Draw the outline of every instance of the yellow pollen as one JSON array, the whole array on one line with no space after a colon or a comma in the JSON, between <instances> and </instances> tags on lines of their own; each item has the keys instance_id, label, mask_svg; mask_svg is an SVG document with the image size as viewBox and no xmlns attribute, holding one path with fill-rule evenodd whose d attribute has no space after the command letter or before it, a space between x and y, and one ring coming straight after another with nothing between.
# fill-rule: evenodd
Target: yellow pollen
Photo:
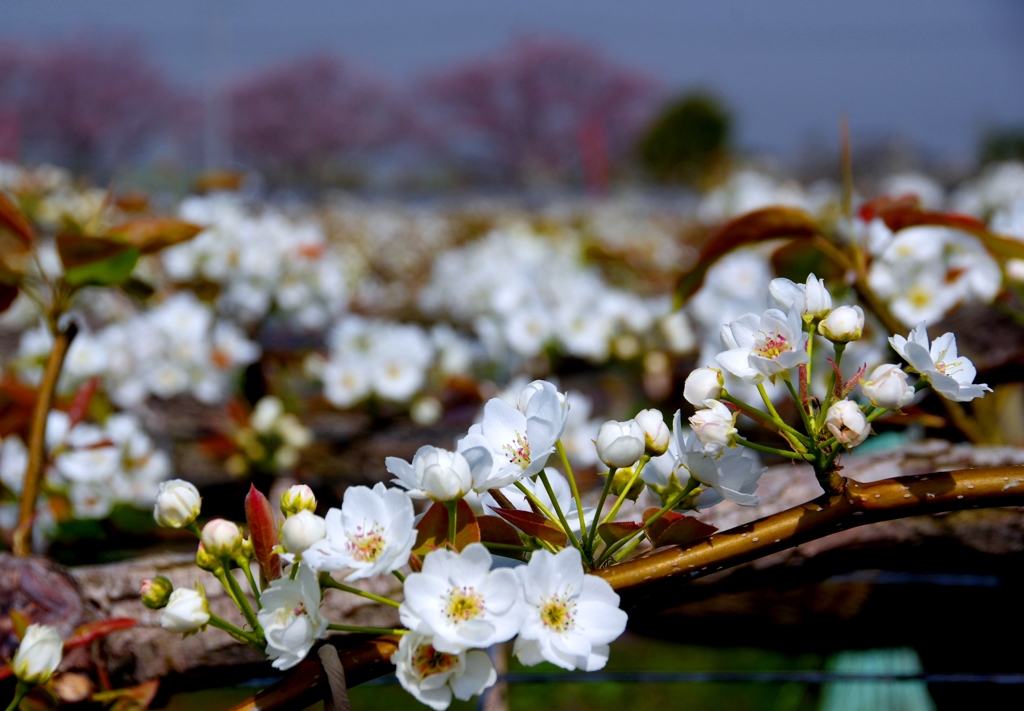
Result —
<instances>
[{"instance_id":1,"label":"yellow pollen","mask_svg":"<svg viewBox=\"0 0 1024 711\"><path fill-rule=\"evenodd\" d=\"M356 526L354 534L347 534L348 539L347 548L353 559L359 562L375 562L382 553L386 545L382 531L375 521L369 527Z\"/></svg>"},{"instance_id":2,"label":"yellow pollen","mask_svg":"<svg viewBox=\"0 0 1024 711\"><path fill-rule=\"evenodd\" d=\"M914 286L908 291L907 296L908 299L913 306L920 309L925 307L931 303L933 299L932 292L919 286Z\"/></svg>"},{"instance_id":3,"label":"yellow pollen","mask_svg":"<svg viewBox=\"0 0 1024 711\"><path fill-rule=\"evenodd\" d=\"M485 611L483 597L471 587L455 587L449 592L445 605L445 615L451 622L459 623L471 620L482 616Z\"/></svg>"},{"instance_id":4,"label":"yellow pollen","mask_svg":"<svg viewBox=\"0 0 1024 711\"><path fill-rule=\"evenodd\" d=\"M564 633L572 629L575 625L574 619L576 606L574 601L568 598L568 593L564 596L551 598L540 608L540 615L542 623L554 632Z\"/></svg>"},{"instance_id":5,"label":"yellow pollen","mask_svg":"<svg viewBox=\"0 0 1024 711\"><path fill-rule=\"evenodd\" d=\"M508 452L509 462L520 465L524 470L530 463L530 449L528 441L524 436L516 432L516 442L513 444L506 444L501 448Z\"/></svg>"},{"instance_id":6,"label":"yellow pollen","mask_svg":"<svg viewBox=\"0 0 1024 711\"><path fill-rule=\"evenodd\" d=\"M774 359L784 352L791 350L787 340L783 335L779 334L766 335L764 342L753 350L757 354L770 359Z\"/></svg>"},{"instance_id":7,"label":"yellow pollen","mask_svg":"<svg viewBox=\"0 0 1024 711\"><path fill-rule=\"evenodd\" d=\"M457 656L439 652L431 645L427 644L420 647L413 653L412 665L421 679L448 671L456 664Z\"/></svg>"}]
</instances>

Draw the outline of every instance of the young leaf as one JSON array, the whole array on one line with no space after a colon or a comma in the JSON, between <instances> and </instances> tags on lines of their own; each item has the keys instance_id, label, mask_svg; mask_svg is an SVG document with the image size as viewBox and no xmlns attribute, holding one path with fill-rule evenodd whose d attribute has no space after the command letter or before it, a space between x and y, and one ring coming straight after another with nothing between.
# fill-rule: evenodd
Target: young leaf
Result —
<instances>
[{"instance_id":1,"label":"young leaf","mask_svg":"<svg viewBox=\"0 0 1024 711\"><path fill-rule=\"evenodd\" d=\"M479 526L481 541L487 543L523 547L524 542L519 532L512 526L498 516L477 516L477 522ZM508 549L500 549L493 551L497 554L514 559L526 560L525 551L519 551L512 548Z\"/></svg>"},{"instance_id":2,"label":"young leaf","mask_svg":"<svg viewBox=\"0 0 1024 711\"><path fill-rule=\"evenodd\" d=\"M129 250L130 246L122 241L101 237L92 237L67 233L56 236L56 245L62 264L66 271L114 257Z\"/></svg>"},{"instance_id":3,"label":"young leaf","mask_svg":"<svg viewBox=\"0 0 1024 711\"><path fill-rule=\"evenodd\" d=\"M495 513L526 534L557 545L564 546L569 542L566 534L559 525L536 513L512 509L491 508Z\"/></svg>"},{"instance_id":4,"label":"young leaf","mask_svg":"<svg viewBox=\"0 0 1024 711\"><path fill-rule=\"evenodd\" d=\"M673 511L669 511L648 527L647 535L655 548L668 545L681 545L710 536L717 528L699 521L691 516L685 516ZM646 523L659 509L651 508L644 512L643 518Z\"/></svg>"},{"instance_id":5,"label":"young leaf","mask_svg":"<svg viewBox=\"0 0 1024 711\"><path fill-rule=\"evenodd\" d=\"M26 247L30 247L34 239L34 232L30 223L21 210L6 194L0 191L0 226L5 227L17 237Z\"/></svg>"},{"instance_id":6,"label":"young leaf","mask_svg":"<svg viewBox=\"0 0 1024 711\"><path fill-rule=\"evenodd\" d=\"M107 231L106 237L125 242L138 250L142 255L151 254L166 248L192 239L203 230L201 226L175 219L141 218L116 225Z\"/></svg>"},{"instance_id":7,"label":"young leaf","mask_svg":"<svg viewBox=\"0 0 1024 711\"><path fill-rule=\"evenodd\" d=\"M798 208L783 206L774 206L751 212L738 217L721 226L710 235L695 266L682 277L676 289L676 298L682 304L700 288L709 269L718 259L737 247L754 242L783 237L810 238L819 232L818 224L810 214Z\"/></svg>"},{"instance_id":8,"label":"young leaf","mask_svg":"<svg viewBox=\"0 0 1024 711\"><path fill-rule=\"evenodd\" d=\"M71 286L83 286L87 285L106 286L120 284L129 278L139 257L139 251L133 248L129 248L120 253L110 257L70 269L65 272L65 279Z\"/></svg>"},{"instance_id":9,"label":"young leaf","mask_svg":"<svg viewBox=\"0 0 1024 711\"><path fill-rule=\"evenodd\" d=\"M445 547L449 532L449 519L447 507L443 503L435 502L427 511L417 526L417 539L413 549L414 554L421 557L433 550ZM456 511L456 526L455 549L461 552L468 544L481 541L481 531L478 520L469 506L464 500L459 500Z\"/></svg>"},{"instance_id":10,"label":"young leaf","mask_svg":"<svg viewBox=\"0 0 1024 711\"><path fill-rule=\"evenodd\" d=\"M90 404L99 386L99 378L92 378L81 385L74 394L71 406L68 412L71 428L83 421L87 415Z\"/></svg>"},{"instance_id":11,"label":"young leaf","mask_svg":"<svg viewBox=\"0 0 1024 711\"><path fill-rule=\"evenodd\" d=\"M264 495L251 485L250 490L245 499L245 505L246 517L256 559L260 568L261 582L264 586L273 580L281 577L281 565L279 555L273 551L279 542L276 524L271 505Z\"/></svg>"},{"instance_id":12,"label":"young leaf","mask_svg":"<svg viewBox=\"0 0 1024 711\"><path fill-rule=\"evenodd\" d=\"M609 545L641 529L643 524L632 521L624 521L614 522L601 523L598 527L598 532L602 539Z\"/></svg>"},{"instance_id":13,"label":"young leaf","mask_svg":"<svg viewBox=\"0 0 1024 711\"><path fill-rule=\"evenodd\" d=\"M29 618L19 611L11 609L10 616L13 630L18 640L22 640L30 623Z\"/></svg>"},{"instance_id":14,"label":"young leaf","mask_svg":"<svg viewBox=\"0 0 1024 711\"><path fill-rule=\"evenodd\" d=\"M137 620L130 618L108 618L79 626L65 642L64 647L67 650L86 645L97 639L117 631L130 628L137 624Z\"/></svg>"}]
</instances>

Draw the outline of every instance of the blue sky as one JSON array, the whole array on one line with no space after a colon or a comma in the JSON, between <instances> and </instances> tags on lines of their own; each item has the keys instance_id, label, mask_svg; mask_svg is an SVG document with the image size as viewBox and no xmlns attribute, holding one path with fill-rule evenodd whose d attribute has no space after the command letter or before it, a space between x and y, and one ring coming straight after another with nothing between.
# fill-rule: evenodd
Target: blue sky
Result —
<instances>
[{"instance_id":1,"label":"blue sky","mask_svg":"<svg viewBox=\"0 0 1024 711\"><path fill-rule=\"evenodd\" d=\"M49 41L76 34L136 36L176 81L199 88L207 76L228 77L280 60L317 51L335 51L400 82L424 71L484 53L527 33L555 34L593 43L615 58L652 73L670 87L708 86L723 96L738 116L738 137L742 146L792 156L807 139L834 140L839 113L848 111L855 140L899 134L937 156L965 159L973 156L979 132L995 124L1024 124L1024 3L1017 0L858 0L854 2L723 0L692 2L684 0L213 0L0 0L0 40Z\"/></svg>"}]
</instances>

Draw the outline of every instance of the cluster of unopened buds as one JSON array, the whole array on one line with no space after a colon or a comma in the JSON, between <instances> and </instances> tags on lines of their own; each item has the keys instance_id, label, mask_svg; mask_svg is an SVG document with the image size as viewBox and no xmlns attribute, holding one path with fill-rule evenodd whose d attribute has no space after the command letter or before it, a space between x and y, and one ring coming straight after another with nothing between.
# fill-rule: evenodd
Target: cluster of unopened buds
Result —
<instances>
[{"instance_id":1,"label":"cluster of unopened buds","mask_svg":"<svg viewBox=\"0 0 1024 711\"><path fill-rule=\"evenodd\" d=\"M425 445L408 461L389 456L385 463L397 486L349 487L340 506L319 517L312 490L295 485L281 497L282 522L277 524L267 499L253 488L245 502L249 536L236 524L219 518L197 528L201 500L195 486L179 480L163 484L153 515L161 525L192 530L201 538L196 563L219 579L247 622L243 629L211 613L203 588L173 590L166 578L146 582L142 597L147 606L163 609L162 626L188 635L210 624L263 651L279 670L297 665L329 631L401 635L393 660L400 683L419 700L437 709L481 693L498 678L485 649L514 639L513 652L524 665L550 662L566 669L596 670L606 665L610 643L624 631L627 619L611 586L592 571L620 562L640 547L684 543L707 535L715 529L684 514L727 501L750 507L760 503L754 489L763 470L756 449L811 463L825 485L840 453L865 441L877 416L905 406L926 383L951 400L970 400L988 388L973 384L974 367L957 353L950 333L930 344L923 325L890 343L920 377L914 386L899 365L880 365L868 377L844 380L839 367L846 344L861 337L865 315L858 306L833 306L824 284L812 275L804 285L775 279L770 290L774 307L760 316L748 314L724 327L718 365L758 387L767 412L729 395L718 368L698 368L685 380L684 397L698 409L685 428L679 410L669 426L661 412L649 408L626 422L606 421L594 444L608 472L596 507L585 507L561 439L568 415L568 400L550 382L534 381L521 390L514 405L496 397L485 404L483 416L451 450ZM332 624L320 614L324 591L333 588L397 608L404 629L388 629ZM809 394L813 343L819 335L832 343L835 367L828 393L817 399ZM801 411L802 429L787 424L778 414L764 387L764 380L785 382ZM740 411L781 436L790 449L757 444L739 435L735 422ZM354 582L390 573L402 582L402 602L361 590ZM615 520L626 499L635 501L646 486L662 504L628 520ZM239 567L249 587L248 597L231 568ZM848 397L859 382L866 404ZM413 502L430 502L417 518Z\"/></svg>"}]
</instances>

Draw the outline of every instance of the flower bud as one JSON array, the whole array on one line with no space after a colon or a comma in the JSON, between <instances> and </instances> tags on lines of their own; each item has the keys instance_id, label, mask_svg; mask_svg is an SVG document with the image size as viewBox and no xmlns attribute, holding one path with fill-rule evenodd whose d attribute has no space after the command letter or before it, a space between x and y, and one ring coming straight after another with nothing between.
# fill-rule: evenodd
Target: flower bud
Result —
<instances>
[{"instance_id":1,"label":"flower bud","mask_svg":"<svg viewBox=\"0 0 1024 711\"><path fill-rule=\"evenodd\" d=\"M684 384L684 398L698 409L706 408L705 401L710 400L718 400L721 396L724 381L720 370L712 367L703 367L693 370L687 377Z\"/></svg>"},{"instance_id":2,"label":"flower bud","mask_svg":"<svg viewBox=\"0 0 1024 711\"><path fill-rule=\"evenodd\" d=\"M617 496L621 495L635 474L635 467L626 467L615 470L610 488L610 492L613 496ZM645 484L640 477L637 477L624 497L632 501L636 501L643 489Z\"/></svg>"},{"instance_id":3,"label":"flower bud","mask_svg":"<svg viewBox=\"0 0 1024 711\"><path fill-rule=\"evenodd\" d=\"M326 536L326 528L325 519L314 514L307 510L303 510L286 519L282 525L281 532L282 545L287 552L300 555L315 543Z\"/></svg>"},{"instance_id":4,"label":"flower bud","mask_svg":"<svg viewBox=\"0 0 1024 711\"><path fill-rule=\"evenodd\" d=\"M161 626L168 631L187 634L197 631L208 623L210 618L209 604L204 593L200 590L181 588L171 593L168 603L161 616Z\"/></svg>"},{"instance_id":5,"label":"flower bud","mask_svg":"<svg viewBox=\"0 0 1024 711\"><path fill-rule=\"evenodd\" d=\"M197 548L196 561L197 567L206 571L216 573L223 567L219 559L207 551L201 542Z\"/></svg>"},{"instance_id":6,"label":"flower bud","mask_svg":"<svg viewBox=\"0 0 1024 711\"><path fill-rule=\"evenodd\" d=\"M317 502L312 490L308 485L298 484L292 486L286 491L282 495L280 503L281 510L286 518L298 513L303 510L307 510L311 512L315 512Z\"/></svg>"},{"instance_id":7,"label":"flower bud","mask_svg":"<svg viewBox=\"0 0 1024 711\"><path fill-rule=\"evenodd\" d=\"M849 448L859 445L868 437L871 427L859 406L851 400L845 399L832 405L826 413L825 424L839 443Z\"/></svg>"},{"instance_id":8,"label":"flower bud","mask_svg":"<svg viewBox=\"0 0 1024 711\"><path fill-rule=\"evenodd\" d=\"M831 341L838 343L845 343L860 339L862 335L865 321L864 311L858 306L840 306L832 311L818 326L818 332Z\"/></svg>"},{"instance_id":9,"label":"flower bud","mask_svg":"<svg viewBox=\"0 0 1024 711\"><path fill-rule=\"evenodd\" d=\"M914 397L915 391L907 382L908 375L898 366L891 364L885 364L877 367L873 370L868 379L861 383L861 389L872 405L879 408L894 410L898 410L910 403Z\"/></svg>"},{"instance_id":10,"label":"flower bud","mask_svg":"<svg viewBox=\"0 0 1024 711\"><path fill-rule=\"evenodd\" d=\"M284 413L283 403L276 396L268 395L260 399L257 403L250 417L250 425L257 432L261 434L268 434L273 430L279 419Z\"/></svg>"},{"instance_id":11,"label":"flower bud","mask_svg":"<svg viewBox=\"0 0 1024 711\"><path fill-rule=\"evenodd\" d=\"M180 479L174 479L160 484L159 490L154 508L154 519L162 527L179 529L186 526L194 521L199 514L201 505L201 498L197 489L193 484Z\"/></svg>"},{"instance_id":12,"label":"flower bud","mask_svg":"<svg viewBox=\"0 0 1024 711\"><path fill-rule=\"evenodd\" d=\"M736 414L721 402L709 400L705 402L706 409L698 410L689 420L692 430L703 446L703 453L710 456L717 456L727 447L732 446L737 430L735 426Z\"/></svg>"},{"instance_id":13,"label":"flower bud","mask_svg":"<svg viewBox=\"0 0 1024 711\"><path fill-rule=\"evenodd\" d=\"M460 499L471 490L473 485L472 472L466 458L460 453L434 447L422 447L416 454L412 463L416 477L421 483L423 491L434 501L454 501Z\"/></svg>"},{"instance_id":14,"label":"flower bud","mask_svg":"<svg viewBox=\"0 0 1024 711\"><path fill-rule=\"evenodd\" d=\"M782 278L773 279L769 284L769 301L771 306L786 312L793 308L797 310L805 321L810 322L817 318L822 318L827 315L832 307L831 297L825 285L824 280L818 278L812 273L807 278L805 284L797 284L788 279Z\"/></svg>"},{"instance_id":15,"label":"flower bud","mask_svg":"<svg viewBox=\"0 0 1024 711\"><path fill-rule=\"evenodd\" d=\"M26 684L37 685L46 683L50 679L62 660L64 643L55 627L41 624L29 624L19 646L10 663L10 667L15 677Z\"/></svg>"},{"instance_id":16,"label":"flower bud","mask_svg":"<svg viewBox=\"0 0 1024 711\"><path fill-rule=\"evenodd\" d=\"M143 603L147 608L154 609L161 609L166 606L170 596L173 591L173 585L167 577L163 576L157 576L156 578L144 580L141 587L140 596Z\"/></svg>"},{"instance_id":17,"label":"flower bud","mask_svg":"<svg viewBox=\"0 0 1024 711\"><path fill-rule=\"evenodd\" d=\"M659 410L651 408L641 411L634 418L644 433L645 439L646 452L652 456L660 456L667 451L671 433L665 423L663 414Z\"/></svg>"},{"instance_id":18,"label":"flower bud","mask_svg":"<svg viewBox=\"0 0 1024 711\"><path fill-rule=\"evenodd\" d=\"M599 430L596 446L599 458L610 468L633 467L644 453L646 447L644 433L639 424L633 419L625 422L609 421L604 423Z\"/></svg>"},{"instance_id":19,"label":"flower bud","mask_svg":"<svg viewBox=\"0 0 1024 711\"><path fill-rule=\"evenodd\" d=\"M234 523L223 519L214 519L205 525L202 530L201 539L205 551L214 556L220 558L233 555L242 544L242 536L240 528Z\"/></svg>"}]
</instances>

